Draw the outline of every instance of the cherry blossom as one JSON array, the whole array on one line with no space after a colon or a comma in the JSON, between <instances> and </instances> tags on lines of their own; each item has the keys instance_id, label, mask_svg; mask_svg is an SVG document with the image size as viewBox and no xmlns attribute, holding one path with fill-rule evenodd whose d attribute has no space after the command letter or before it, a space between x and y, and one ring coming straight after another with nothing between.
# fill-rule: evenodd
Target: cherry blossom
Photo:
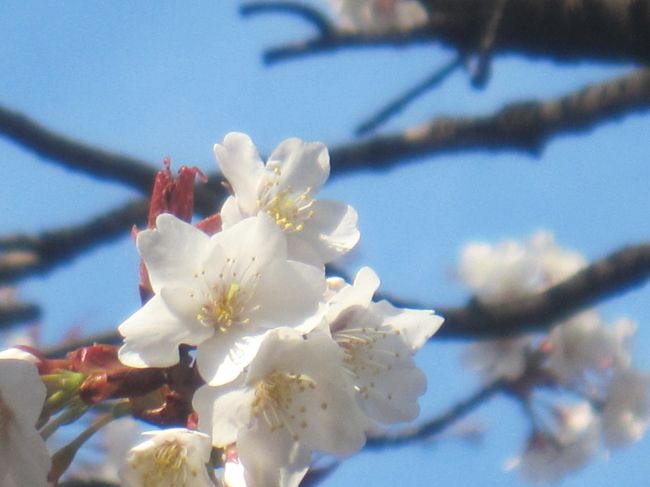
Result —
<instances>
[{"instance_id":1,"label":"cherry blossom","mask_svg":"<svg viewBox=\"0 0 650 487\"><path fill-rule=\"evenodd\" d=\"M371 301L379 283L377 275L367 266L359 271L352 286L344 285L337 281L332 282L334 288L341 288L328 301L325 315L332 337L344 352L344 367L353 385L360 406L371 418L384 423L392 423L414 420L420 412L416 399L426 391L426 378L414 363L412 355L442 325L443 319L428 310L397 309L385 301L377 303Z\"/></svg>"},{"instance_id":2,"label":"cherry blossom","mask_svg":"<svg viewBox=\"0 0 650 487\"><path fill-rule=\"evenodd\" d=\"M46 487L51 461L45 444L35 427L46 397L46 388L40 378L36 367L31 359L25 360L27 353L17 349L9 349L0 353L0 484L4 487Z\"/></svg>"},{"instance_id":3,"label":"cherry blossom","mask_svg":"<svg viewBox=\"0 0 650 487\"><path fill-rule=\"evenodd\" d=\"M461 260L458 271L459 277L473 292L480 301L488 303L510 300L541 291L571 276L585 265L585 259L577 253L564 249L556 244L552 235L544 230L534 234L524 243L512 240L507 240L495 245L483 243L471 243L465 246L461 252Z\"/></svg>"},{"instance_id":4,"label":"cherry blossom","mask_svg":"<svg viewBox=\"0 0 650 487\"><path fill-rule=\"evenodd\" d=\"M572 406L564 406L556 410L557 428L554 432L537 432L531 437L527 449L514 463L525 480L535 483L555 483L571 472L583 466L592 458L599 446L600 422L598 417L587 402L582 402Z\"/></svg>"},{"instance_id":5,"label":"cherry blossom","mask_svg":"<svg viewBox=\"0 0 650 487\"><path fill-rule=\"evenodd\" d=\"M528 357L532 350L532 339L528 336L516 337L518 338L484 340L467 346L463 352L463 363L469 369L481 375L484 381L488 382L500 378L514 380L522 376L526 369Z\"/></svg>"},{"instance_id":6,"label":"cherry blossom","mask_svg":"<svg viewBox=\"0 0 650 487\"><path fill-rule=\"evenodd\" d=\"M305 336L290 328L278 328L267 335L255 358L237 381L220 387L203 386L195 394L193 403L199 417L200 430L211 433L213 445L221 447L236 443L240 461L245 471L248 487L283 486L296 485L308 468L313 450L344 457L357 451L363 446L369 423L356 404L342 371L343 352L327 334L317 329Z\"/></svg>"},{"instance_id":7,"label":"cherry blossom","mask_svg":"<svg viewBox=\"0 0 650 487\"><path fill-rule=\"evenodd\" d=\"M370 33L379 33L392 30L405 30L425 24L428 16L422 4L417 0L329 0L342 29Z\"/></svg>"},{"instance_id":8,"label":"cherry blossom","mask_svg":"<svg viewBox=\"0 0 650 487\"><path fill-rule=\"evenodd\" d=\"M120 360L131 367L164 367L173 365L179 361L178 345L183 344L197 346L197 362L200 373L212 385L224 384L234 379L253 358L266 332L278 326L298 326L308 316L316 310L325 285L323 269L287 259L286 239L271 217L263 213L258 216L245 219L225 230L209 237L191 225L169 214L160 215L157 219L157 229L139 232L137 246L148 270L154 295L145 305L117 328L126 340L119 353Z\"/></svg>"},{"instance_id":9,"label":"cherry blossom","mask_svg":"<svg viewBox=\"0 0 650 487\"><path fill-rule=\"evenodd\" d=\"M287 236L288 252L291 258L320 264L329 262L353 248L359 239L356 211L348 205L337 201L317 200L313 197L329 176L330 167L328 149L319 142L306 143L295 138L285 140L272 152L266 164L262 162L251 139L245 134L233 132L226 135L222 144L215 144L214 150L220 169L232 188L234 195L228 198L222 207L221 214L224 230L247 217L254 216L261 212L270 215Z\"/></svg>"},{"instance_id":10,"label":"cherry blossom","mask_svg":"<svg viewBox=\"0 0 650 487\"><path fill-rule=\"evenodd\" d=\"M613 367L627 366L630 362L629 342L636 329L635 325L626 319L620 319L612 326L607 326L599 313L594 310L588 310L572 317L560 325L553 328L546 341L545 347L550 350L545 366L562 382L567 383L578 381L589 382L589 374L608 374Z\"/></svg>"},{"instance_id":11,"label":"cherry blossom","mask_svg":"<svg viewBox=\"0 0 650 487\"><path fill-rule=\"evenodd\" d=\"M128 452L122 469L120 473L123 487L216 487L209 473L207 464L210 460L211 450L210 437L202 433L181 428L173 428L164 430L142 433L149 438L133 448Z\"/></svg>"},{"instance_id":12,"label":"cherry blossom","mask_svg":"<svg viewBox=\"0 0 650 487\"><path fill-rule=\"evenodd\" d=\"M650 422L650 375L629 369L621 369L616 372L609 385L602 413L604 437L608 445L614 447L620 447L639 440L647 429Z\"/></svg>"}]
</instances>

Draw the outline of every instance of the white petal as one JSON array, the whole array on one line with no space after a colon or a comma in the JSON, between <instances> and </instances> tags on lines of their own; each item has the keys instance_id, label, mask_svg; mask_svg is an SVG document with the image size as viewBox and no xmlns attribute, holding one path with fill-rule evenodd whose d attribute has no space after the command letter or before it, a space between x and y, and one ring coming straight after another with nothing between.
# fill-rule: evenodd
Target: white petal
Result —
<instances>
[{"instance_id":1,"label":"white petal","mask_svg":"<svg viewBox=\"0 0 650 487\"><path fill-rule=\"evenodd\" d=\"M255 316L260 320L282 325L297 325L317 310L317 306L325 288L324 269L297 262L275 260L267 266L261 274L260 281L255 294L254 300L260 307Z\"/></svg>"},{"instance_id":2,"label":"white petal","mask_svg":"<svg viewBox=\"0 0 650 487\"><path fill-rule=\"evenodd\" d=\"M235 442L239 431L250 424L251 404L254 399L254 390L242 387L242 381L236 381L230 384L220 387L202 386L195 392L192 403L199 418L199 429L211 436L213 446L224 447Z\"/></svg>"},{"instance_id":3,"label":"white petal","mask_svg":"<svg viewBox=\"0 0 650 487\"><path fill-rule=\"evenodd\" d=\"M383 324L399 331L406 342L414 350L421 348L426 342L440 327L445 319L435 314L432 310L424 310L404 309L396 308L386 301L382 301L372 304L370 309L385 316Z\"/></svg>"},{"instance_id":4,"label":"white petal","mask_svg":"<svg viewBox=\"0 0 650 487\"><path fill-rule=\"evenodd\" d=\"M284 141L272 152L266 165L267 169L280 171L280 187L296 190L304 190L311 187L312 194L318 190L328 178L330 169L328 149L321 142L314 142L306 143L296 138L291 138Z\"/></svg>"},{"instance_id":5,"label":"white petal","mask_svg":"<svg viewBox=\"0 0 650 487\"><path fill-rule=\"evenodd\" d=\"M197 353L197 366L202 377L212 386L219 386L233 381L254 358L263 340L263 335L252 335L244 330L223 334L217 334L199 345Z\"/></svg>"},{"instance_id":6,"label":"white petal","mask_svg":"<svg viewBox=\"0 0 650 487\"><path fill-rule=\"evenodd\" d=\"M40 415L46 396L46 389L38 373L36 366L31 362L19 359L1 359L0 364L0 400L5 403L18 423L24 425L34 426Z\"/></svg>"},{"instance_id":7,"label":"white petal","mask_svg":"<svg viewBox=\"0 0 650 487\"><path fill-rule=\"evenodd\" d=\"M282 231L278 228L273 219L264 213L261 213L257 216L243 220L227 230L219 233L214 236L215 241L223 250L224 255L231 259L236 255L236 262L233 266L233 271L237 273L240 278L244 277L251 278L271 261L286 261L286 239ZM219 265L217 261L210 258L206 264L207 268Z\"/></svg>"},{"instance_id":8,"label":"white petal","mask_svg":"<svg viewBox=\"0 0 650 487\"><path fill-rule=\"evenodd\" d=\"M193 274L197 271L205 249L209 241L209 237L204 233L191 225L169 214L160 214L156 221L157 229L151 230L145 230L139 233L137 239L137 246L146 265L154 292L158 292L163 285L174 283L187 283L191 282Z\"/></svg>"},{"instance_id":9,"label":"white petal","mask_svg":"<svg viewBox=\"0 0 650 487\"><path fill-rule=\"evenodd\" d=\"M352 249L357 243L360 237L360 233L357 226L358 218L357 212L350 206L338 201L319 200L314 202L313 209L314 213L312 218L308 220L303 231L293 237L306 240L322 258L325 263L329 262Z\"/></svg>"},{"instance_id":10,"label":"white petal","mask_svg":"<svg viewBox=\"0 0 650 487\"><path fill-rule=\"evenodd\" d=\"M231 132L224 137L223 145L215 144L214 151L222 173L233 188L238 204L245 215L252 216L257 212L257 190L259 182L263 176L264 168L256 148L251 139L244 133Z\"/></svg>"},{"instance_id":11,"label":"white petal","mask_svg":"<svg viewBox=\"0 0 650 487\"><path fill-rule=\"evenodd\" d=\"M213 332L200 325L196 320L189 322L179 317L170 310L161 295L156 295L141 308L118 327L118 331L125 338L125 342L119 351L119 359L124 364L133 367L166 367L178 363L179 359L178 346L183 343L191 345L197 345Z\"/></svg>"},{"instance_id":12,"label":"white petal","mask_svg":"<svg viewBox=\"0 0 650 487\"><path fill-rule=\"evenodd\" d=\"M245 470L247 487L297 487L307 471L311 458L310 451L293 442L290 436L280 431L270 432L267 428L243 431L238 438L237 447L240 460Z\"/></svg>"},{"instance_id":13,"label":"white petal","mask_svg":"<svg viewBox=\"0 0 650 487\"><path fill-rule=\"evenodd\" d=\"M223 229L229 228L250 215L244 215L239 207L237 199L233 196L229 196L223 204L221 208L220 213L222 224Z\"/></svg>"}]
</instances>

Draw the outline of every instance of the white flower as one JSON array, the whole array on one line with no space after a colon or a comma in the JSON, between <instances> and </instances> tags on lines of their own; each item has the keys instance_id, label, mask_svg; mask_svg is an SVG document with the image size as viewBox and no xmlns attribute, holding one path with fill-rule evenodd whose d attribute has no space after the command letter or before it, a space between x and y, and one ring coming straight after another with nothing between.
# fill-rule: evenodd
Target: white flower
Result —
<instances>
[{"instance_id":1,"label":"white flower","mask_svg":"<svg viewBox=\"0 0 650 487\"><path fill-rule=\"evenodd\" d=\"M271 216L287 236L289 256L293 259L311 262L326 263L347 252L354 247L359 239L356 211L348 205L335 201L315 200L314 195L328 178L330 169L328 149L322 144L317 142L306 143L295 138L285 140L274 150L264 166L251 139L243 133L228 133L221 144L214 145L214 152L222 172L235 193L227 199L221 210L223 228L227 229L244 218L263 212Z\"/></svg>"},{"instance_id":2,"label":"white flower","mask_svg":"<svg viewBox=\"0 0 650 487\"><path fill-rule=\"evenodd\" d=\"M379 33L392 30L405 30L425 24L428 17L425 9L418 0L329 0L342 28L347 30L371 33Z\"/></svg>"},{"instance_id":3,"label":"white flower","mask_svg":"<svg viewBox=\"0 0 650 487\"><path fill-rule=\"evenodd\" d=\"M316 330L305 336L292 329L280 328L268 333L258 353L240 379L234 383L219 387L204 386L195 393L193 407L198 412L200 429L211 433L213 444L222 447L236 442L239 458L245 470L248 487L287 486L303 475L310 463L312 451L320 451L346 457L363 447L368 422L356 404L342 372L343 353L326 333Z\"/></svg>"},{"instance_id":4,"label":"white flower","mask_svg":"<svg viewBox=\"0 0 650 487\"><path fill-rule=\"evenodd\" d=\"M532 349L532 341L530 337L523 336L517 338L484 340L468 345L463 352L463 362L466 367L481 375L484 381L490 381L501 378L515 380L522 376L526 368L528 355Z\"/></svg>"},{"instance_id":5,"label":"white flower","mask_svg":"<svg viewBox=\"0 0 650 487\"><path fill-rule=\"evenodd\" d=\"M46 487L51 461L45 444L35 427L46 397L46 388L41 380L35 365L28 360L23 359L22 354L14 353L15 348L2 352L0 359L0 486L5 487Z\"/></svg>"},{"instance_id":6,"label":"white flower","mask_svg":"<svg viewBox=\"0 0 650 487\"><path fill-rule=\"evenodd\" d=\"M344 352L344 367L356 391L359 404L365 413L373 419L385 423L393 423L413 420L420 414L417 399L426 391L426 377L415 365L412 354L424 344L441 326L443 319L429 310L397 309L385 301L373 303L372 298L379 285L379 279L372 269L366 267L359 271L352 286L344 286L329 300L325 315L332 337ZM336 287L341 287L339 282L335 282Z\"/></svg>"},{"instance_id":7,"label":"white flower","mask_svg":"<svg viewBox=\"0 0 650 487\"><path fill-rule=\"evenodd\" d=\"M134 367L167 367L179 361L178 345L185 344L198 347L197 364L202 377L213 386L234 380L254 356L266 332L278 326L298 326L308 316L316 310L325 285L323 269L287 260L286 239L273 220L265 214L243 220L237 224L210 237L194 227L169 214L157 217L157 229L139 232L137 246L147 267L155 296L120 326L119 331L126 340L119 353L121 362Z\"/></svg>"},{"instance_id":8,"label":"white flower","mask_svg":"<svg viewBox=\"0 0 650 487\"><path fill-rule=\"evenodd\" d=\"M482 302L491 303L510 300L544 290L569 277L585 265L585 259L578 254L564 249L558 246L549 232L539 231L531 236L526 242L522 243L512 240L507 240L493 246L485 243L470 243L461 250L461 261L458 272L460 277Z\"/></svg>"},{"instance_id":9,"label":"white flower","mask_svg":"<svg viewBox=\"0 0 650 487\"><path fill-rule=\"evenodd\" d=\"M150 438L131 449L127 455L121 472L122 487L214 487L215 483L211 480L207 464L210 460L211 450L210 437L202 433L181 428L174 428L165 430L146 432L142 434Z\"/></svg>"},{"instance_id":10,"label":"white flower","mask_svg":"<svg viewBox=\"0 0 650 487\"><path fill-rule=\"evenodd\" d=\"M616 372L609 385L606 401L602 413L604 437L607 443L613 447L619 447L640 440L647 429L650 422L650 376L630 369L621 369Z\"/></svg>"},{"instance_id":11,"label":"white flower","mask_svg":"<svg viewBox=\"0 0 650 487\"><path fill-rule=\"evenodd\" d=\"M524 479L535 483L553 483L557 482L570 473L580 468L592 458L598 448L600 433L600 425L599 418L595 416L591 407L587 402L582 402L572 407L564 407L557 410L558 430L552 434L540 433L533 435L526 450L516 462L519 472Z\"/></svg>"},{"instance_id":12,"label":"white flower","mask_svg":"<svg viewBox=\"0 0 650 487\"><path fill-rule=\"evenodd\" d=\"M569 383L576 380L590 381L589 374L604 374L616 367L626 366L630 363L629 341L635 330L634 324L625 319L618 320L613 327L607 327L599 313L592 310L588 310L573 317L553 328L546 342L546 346L550 351L545 365L562 383Z\"/></svg>"}]
</instances>

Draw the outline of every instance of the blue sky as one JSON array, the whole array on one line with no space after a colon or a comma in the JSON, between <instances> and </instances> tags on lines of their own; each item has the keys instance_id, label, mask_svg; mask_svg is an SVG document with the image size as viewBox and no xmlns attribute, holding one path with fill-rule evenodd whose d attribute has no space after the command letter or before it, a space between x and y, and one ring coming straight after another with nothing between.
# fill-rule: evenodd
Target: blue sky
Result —
<instances>
[{"instance_id":1,"label":"blue sky","mask_svg":"<svg viewBox=\"0 0 650 487\"><path fill-rule=\"evenodd\" d=\"M173 2L112 2L4 0L0 5L0 103L30 116L53 129L85 141L143 158L155 165L168 155L175 161L213 171L212 145L232 130L246 131L266 154L285 137L295 136L332 145L352 139L353 127L385 102L453 57L453 53L434 47L338 52L266 67L260 62L263 48L311 35L311 28L297 19L275 16L244 20L237 15L237 1ZM643 141L650 128L650 117L635 115L603 126L591 133L554 139L539 160L512 153L488 154L469 152L410 162L386 173L362 172L333 179L324 190L326 196L347 201L359 211L362 240L358 251L346 263L351 273L364 264L375 267L387 292L433 305L463 303L467 292L450 278L461 246L468 241L524 238L542 227L553 231L559 243L595 259L625 244L648 240L650 150ZM387 453L364 453L346 462L325 485L445 485L522 486L516 475L502 472L502 464L522 446L527 427L515 404L497 398L470 418L488 427L481 445L472 445L448 438ZM68 327L78 325L87 333L114 327L138 307L136 251L127 235L118 242L101 248L44 277L29 279L21 288L21 295L44 305L46 340L51 343ZM0 159L4 165L2 232L31 231L79 222L135 196L129 189L69 173L39 159L6 140L0 138ZM624 72L631 67L586 64L557 66L546 62L508 58L496 60L491 81L484 91L472 90L465 73L457 73L394 120L384 130L396 130L422 122L435 115L488 113L507 101L530 97L550 97ZM423 401L423 416L435 414L476 388L476 380L459 368L459 343L433 343L424 349L418 359L429 377L429 391ZM650 469L650 440L596 461L561 484L567 486L646 485ZM647 286L607 303L601 309L610 319L626 314L639 322L635 360L650 370L650 310Z\"/></svg>"}]
</instances>

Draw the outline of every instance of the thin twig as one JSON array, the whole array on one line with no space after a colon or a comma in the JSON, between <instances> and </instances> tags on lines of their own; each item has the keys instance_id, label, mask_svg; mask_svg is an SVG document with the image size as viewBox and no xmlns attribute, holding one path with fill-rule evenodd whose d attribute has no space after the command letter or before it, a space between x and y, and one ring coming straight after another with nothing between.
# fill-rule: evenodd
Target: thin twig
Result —
<instances>
[{"instance_id":1,"label":"thin twig","mask_svg":"<svg viewBox=\"0 0 650 487\"><path fill-rule=\"evenodd\" d=\"M403 429L396 432L391 432L378 436L369 437L364 449L375 450L389 448L393 448L427 440L440 433L444 430L495 395L503 390L508 383L500 379L489 384L483 387L467 398L459 402L441 415L428 420L417 426Z\"/></svg>"},{"instance_id":2,"label":"thin twig","mask_svg":"<svg viewBox=\"0 0 650 487\"><path fill-rule=\"evenodd\" d=\"M358 126L354 133L359 137L373 131L393 117L398 114L419 97L429 91L436 87L446 79L459 67L463 65L464 60L464 56L459 56L437 69L433 73L423 80L419 82L397 98L385 105L382 109Z\"/></svg>"},{"instance_id":3,"label":"thin twig","mask_svg":"<svg viewBox=\"0 0 650 487\"><path fill-rule=\"evenodd\" d=\"M290 1L281 1L271 2L265 1L263 2L250 2L245 4L240 7L240 12L242 16L252 16L267 13L286 13L298 16L309 22L317 28L321 37L325 38L330 36L335 32L336 28L332 23L329 18L316 8L308 5L295 3Z\"/></svg>"},{"instance_id":4,"label":"thin twig","mask_svg":"<svg viewBox=\"0 0 650 487\"><path fill-rule=\"evenodd\" d=\"M507 0L492 0L493 4L492 9L479 44L477 55L477 63L476 68L472 75L472 83L475 87L482 88L487 84L490 74L491 61L495 42L499 27Z\"/></svg>"},{"instance_id":5,"label":"thin twig","mask_svg":"<svg viewBox=\"0 0 650 487\"><path fill-rule=\"evenodd\" d=\"M382 34L364 33L357 33L337 31L335 35L321 36L308 40L295 42L290 44L267 49L263 54L263 60L265 64L269 65L303 56L329 52L339 49L364 49L370 47L403 47L415 44L422 44L431 43L429 28L419 27L410 31L396 31Z\"/></svg>"}]
</instances>

